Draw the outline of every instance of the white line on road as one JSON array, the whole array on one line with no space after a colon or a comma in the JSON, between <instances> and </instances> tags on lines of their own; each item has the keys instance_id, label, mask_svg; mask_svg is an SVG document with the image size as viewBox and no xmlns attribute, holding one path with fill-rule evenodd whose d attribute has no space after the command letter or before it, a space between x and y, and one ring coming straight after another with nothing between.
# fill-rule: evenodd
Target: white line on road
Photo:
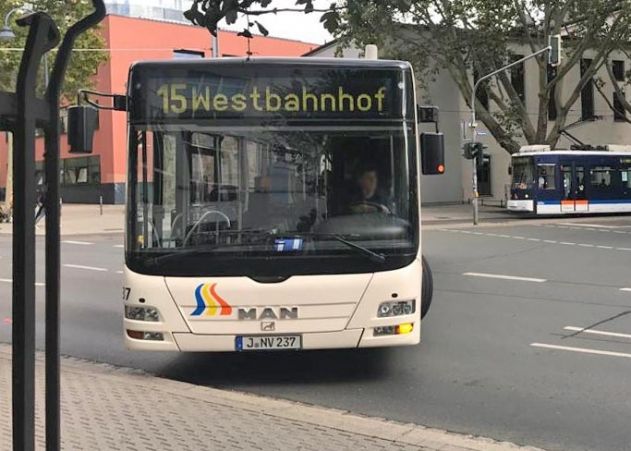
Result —
<instances>
[{"instance_id":1,"label":"white line on road","mask_svg":"<svg viewBox=\"0 0 631 451\"><path fill-rule=\"evenodd\" d=\"M631 292L631 288L620 288L620 290L618 291Z\"/></svg>"},{"instance_id":2,"label":"white line on road","mask_svg":"<svg viewBox=\"0 0 631 451\"><path fill-rule=\"evenodd\" d=\"M561 242L558 244L567 245L576 245L576 243L572 242Z\"/></svg>"},{"instance_id":3,"label":"white line on road","mask_svg":"<svg viewBox=\"0 0 631 451\"><path fill-rule=\"evenodd\" d=\"M527 238L528 241L539 242L541 241L541 239L535 238Z\"/></svg>"},{"instance_id":4,"label":"white line on road","mask_svg":"<svg viewBox=\"0 0 631 451\"><path fill-rule=\"evenodd\" d=\"M112 246L115 248L124 248L124 245L122 244L117 244Z\"/></svg>"},{"instance_id":5,"label":"white line on road","mask_svg":"<svg viewBox=\"0 0 631 451\"><path fill-rule=\"evenodd\" d=\"M116 271L117 274L123 274L123 271L117 270L119 271Z\"/></svg>"},{"instance_id":6,"label":"white line on road","mask_svg":"<svg viewBox=\"0 0 631 451\"><path fill-rule=\"evenodd\" d=\"M618 226L610 225L595 224L581 223L571 223L572 228L573 227L588 227L592 228L594 227L611 229L618 228Z\"/></svg>"},{"instance_id":7,"label":"white line on road","mask_svg":"<svg viewBox=\"0 0 631 451\"><path fill-rule=\"evenodd\" d=\"M600 249L613 249L613 246L609 246L597 245L596 247Z\"/></svg>"},{"instance_id":8,"label":"white line on road","mask_svg":"<svg viewBox=\"0 0 631 451\"><path fill-rule=\"evenodd\" d=\"M583 247L589 248L593 248L595 246L592 244L579 243L578 246Z\"/></svg>"},{"instance_id":9,"label":"white line on road","mask_svg":"<svg viewBox=\"0 0 631 451\"><path fill-rule=\"evenodd\" d=\"M71 240L63 240L62 243L66 244L85 245L93 245L96 243L83 241Z\"/></svg>"},{"instance_id":10,"label":"white line on road","mask_svg":"<svg viewBox=\"0 0 631 451\"><path fill-rule=\"evenodd\" d=\"M631 354L618 352L607 351L595 349L563 346L547 344L543 343L531 343L530 346L540 348L544 348L548 349L559 350L582 353L601 355L626 358L631 358Z\"/></svg>"},{"instance_id":11,"label":"white line on road","mask_svg":"<svg viewBox=\"0 0 631 451\"><path fill-rule=\"evenodd\" d=\"M543 242L552 244L556 244L558 242L554 240L543 240Z\"/></svg>"},{"instance_id":12,"label":"white line on road","mask_svg":"<svg viewBox=\"0 0 631 451\"><path fill-rule=\"evenodd\" d=\"M97 271L104 272L109 271L105 268L96 267L80 265L72 264L65 264L62 266L70 268Z\"/></svg>"},{"instance_id":13,"label":"white line on road","mask_svg":"<svg viewBox=\"0 0 631 451\"><path fill-rule=\"evenodd\" d=\"M585 329L580 327L572 326L565 326L563 330L574 331L578 331L582 333L607 336L625 338L631 338L631 334L620 333L605 331L589 329Z\"/></svg>"},{"instance_id":14,"label":"white line on road","mask_svg":"<svg viewBox=\"0 0 631 451\"><path fill-rule=\"evenodd\" d=\"M547 279L524 277L507 275L495 274L484 273L470 272L466 272L462 275L466 276L488 278L492 278L508 280L512 280L542 283L547 281Z\"/></svg>"},{"instance_id":15,"label":"white line on road","mask_svg":"<svg viewBox=\"0 0 631 451\"><path fill-rule=\"evenodd\" d=\"M0 279L0 282L7 283L11 283L13 282L12 279ZM41 287L45 286L45 283L35 282L35 286L37 286Z\"/></svg>"},{"instance_id":16,"label":"white line on road","mask_svg":"<svg viewBox=\"0 0 631 451\"><path fill-rule=\"evenodd\" d=\"M620 248L616 248L616 250L625 251L631 251L631 248L618 247Z\"/></svg>"}]
</instances>

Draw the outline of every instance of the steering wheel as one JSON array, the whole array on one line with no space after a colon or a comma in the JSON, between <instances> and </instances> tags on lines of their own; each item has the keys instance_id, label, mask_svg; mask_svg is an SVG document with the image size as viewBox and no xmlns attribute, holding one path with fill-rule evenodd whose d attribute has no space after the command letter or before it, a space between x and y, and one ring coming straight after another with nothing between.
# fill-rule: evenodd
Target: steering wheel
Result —
<instances>
[{"instance_id":1,"label":"steering wheel","mask_svg":"<svg viewBox=\"0 0 631 451\"><path fill-rule=\"evenodd\" d=\"M199 218L191 228L185 237L183 241L183 246L184 248L195 231L204 221L207 217L213 214L220 216L227 224L229 230L231 226L231 222L228 216L224 213L218 210L208 210ZM217 233L219 231L217 228Z\"/></svg>"},{"instance_id":2,"label":"steering wheel","mask_svg":"<svg viewBox=\"0 0 631 451\"><path fill-rule=\"evenodd\" d=\"M354 213L380 213L391 214L390 209L386 206L382 204L374 202L366 201L358 201L350 204L349 209Z\"/></svg>"}]
</instances>

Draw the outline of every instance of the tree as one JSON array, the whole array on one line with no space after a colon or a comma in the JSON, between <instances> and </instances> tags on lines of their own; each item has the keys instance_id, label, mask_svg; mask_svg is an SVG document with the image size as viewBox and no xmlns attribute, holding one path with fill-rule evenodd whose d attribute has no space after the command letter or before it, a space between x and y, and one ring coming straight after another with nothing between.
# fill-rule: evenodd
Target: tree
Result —
<instances>
[{"instance_id":1,"label":"tree","mask_svg":"<svg viewBox=\"0 0 631 451\"><path fill-rule=\"evenodd\" d=\"M439 73L448 73L456 84L467 104L472 105L473 74L487 74L503 66L516 57L516 46L523 46L531 53L546 46L550 35L563 34L564 60L558 68L549 68L546 55L536 58L538 89L536 114L529 113L520 94L514 87L509 73L503 71L492 82L482 86L475 100L477 116L501 146L510 153L518 152L521 138L530 144L556 144L568 125L568 114L579 98L582 88L591 81L601 67L606 64L611 53L625 47L629 42L631 31L631 2L627 0L342 0L318 11L311 0L296 0L296 8L305 12L322 11L321 22L346 45L379 44L390 57L408 60L414 65L419 80L432 80ZM194 0L186 17L214 32L217 22L224 19L231 24L240 13L250 16L282 12L274 9L274 0ZM566 76L580 64L584 64L578 81ZM556 112L556 120L549 120L549 109ZM488 98L489 109L480 100L483 95Z\"/></svg>"},{"instance_id":2,"label":"tree","mask_svg":"<svg viewBox=\"0 0 631 451\"><path fill-rule=\"evenodd\" d=\"M72 102L75 98L78 89L93 86L95 74L100 64L107 60L107 52L97 51L81 51L81 49L103 49L105 43L98 28L92 28L77 40L64 81L63 92L64 101ZM12 29L16 35L15 39L7 41L0 41L0 90L9 91L14 91L19 62L23 52L3 49L20 49L24 47L28 28L16 26L14 20L20 16L20 11L12 16ZM30 0L30 8L34 10L40 10L50 14L59 28L62 35L66 33L67 28L81 18L89 14L93 8L90 0L67 0L62 2L57 0ZM3 20L7 12L16 7L23 6L26 2L19 0L0 0L0 19ZM49 67L52 68L56 53L55 49L48 54ZM43 91L44 77L42 72L39 83L40 91ZM40 70L44 71L42 63Z\"/></svg>"}]
</instances>

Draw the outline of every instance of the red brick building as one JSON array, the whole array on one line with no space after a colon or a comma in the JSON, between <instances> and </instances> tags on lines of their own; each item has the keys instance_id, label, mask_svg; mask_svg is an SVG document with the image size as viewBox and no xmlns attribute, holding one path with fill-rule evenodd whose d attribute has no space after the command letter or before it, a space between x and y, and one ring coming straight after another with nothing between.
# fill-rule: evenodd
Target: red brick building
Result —
<instances>
[{"instance_id":1,"label":"red brick building","mask_svg":"<svg viewBox=\"0 0 631 451\"><path fill-rule=\"evenodd\" d=\"M146 60L200 57L211 58L212 37L206 29L189 25L113 15L107 15L101 27L110 59L97 70L95 90L106 93L125 93L129 66L135 61ZM123 203L126 177L126 116L120 112L101 110L99 114L99 128L95 135L93 155L87 156L69 155L66 137L62 135L62 195L64 202L95 203L102 195L104 203ZM249 41L250 51L253 56L300 56L318 46L313 44L278 38L257 36ZM248 40L230 31L219 31L219 56L245 56L248 51ZM0 139L0 191L5 191L7 171L7 156L6 139ZM43 143L38 142L36 156L39 170L43 168Z\"/></svg>"}]
</instances>

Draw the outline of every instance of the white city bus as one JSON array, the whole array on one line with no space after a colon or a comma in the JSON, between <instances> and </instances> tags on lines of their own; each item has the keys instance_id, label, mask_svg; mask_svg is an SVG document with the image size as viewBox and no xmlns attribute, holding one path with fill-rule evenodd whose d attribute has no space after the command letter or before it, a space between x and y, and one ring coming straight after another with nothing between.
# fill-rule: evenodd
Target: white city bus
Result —
<instances>
[{"instance_id":1,"label":"white city bus","mask_svg":"<svg viewBox=\"0 0 631 451\"><path fill-rule=\"evenodd\" d=\"M431 299L431 273L426 265L424 288L420 230L420 140L425 144L423 163L425 173L442 173L443 139L440 133L424 133L419 138L413 73L408 62L378 60L306 59L238 59L135 63L130 72L126 105L129 124L129 168L124 283L124 330L126 346L138 350L213 351L344 348L413 345L420 342L421 318Z\"/></svg>"}]
</instances>

